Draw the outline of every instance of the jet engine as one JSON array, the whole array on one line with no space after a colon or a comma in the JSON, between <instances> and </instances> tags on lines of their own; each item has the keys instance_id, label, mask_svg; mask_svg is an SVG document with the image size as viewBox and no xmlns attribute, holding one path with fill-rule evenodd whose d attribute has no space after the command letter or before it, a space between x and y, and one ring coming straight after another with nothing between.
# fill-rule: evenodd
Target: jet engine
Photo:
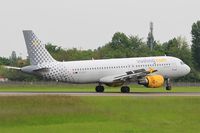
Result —
<instances>
[{"instance_id":1,"label":"jet engine","mask_svg":"<svg viewBox=\"0 0 200 133\"><path fill-rule=\"evenodd\" d=\"M150 75L152 76L147 76L143 78L138 80L138 84L143 85L150 88L158 88L162 86L163 86L164 82L164 77L161 75Z\"/></svg>"}]
</instances>

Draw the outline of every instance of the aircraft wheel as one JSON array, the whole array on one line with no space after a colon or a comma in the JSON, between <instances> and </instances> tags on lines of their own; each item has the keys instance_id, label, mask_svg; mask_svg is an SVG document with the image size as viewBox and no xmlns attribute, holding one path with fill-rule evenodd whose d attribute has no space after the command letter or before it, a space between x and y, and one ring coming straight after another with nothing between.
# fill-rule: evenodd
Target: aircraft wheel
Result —
<instances>
[{"instance_id":1,"label":"aircraft wheel","mask_svg":"<svg viewBox=\"0 0 200 133\"><path fill-rule=\"evenodd\" d=\"M172 90L172 87L170 86L166 86L166 90Z\"/></svg>"},{"instance_id":2,"label":"aircraft wheel","mask_svg":"<svg viewBox=\"0 0 200 133\"><path fill-rule=\"evenodd\" d=\"M96 86L96 92L104 92L104 86Z\"/></svg>"},{"instance_id":3,"label":"aircraft wheel","mask_svg":"<svg viewBox=\"0 0 200 133\"><path fill-rule=\"evenodd\" d=\"M121 92L124 93L129 93L130 92L130 88L127 86L122 86L121 88Z\"/></svg>"}]
</instances>

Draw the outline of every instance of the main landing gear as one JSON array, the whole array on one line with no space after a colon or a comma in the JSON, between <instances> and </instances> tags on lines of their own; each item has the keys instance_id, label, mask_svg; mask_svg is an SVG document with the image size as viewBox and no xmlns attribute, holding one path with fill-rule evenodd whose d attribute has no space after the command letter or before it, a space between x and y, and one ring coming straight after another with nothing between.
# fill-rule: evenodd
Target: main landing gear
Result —
<instances>
[{"instance_id":1,"label":"main landing gear","mask_svg":"<svg viewBox=\"0 0 200 133\"><path fill-rule=\"evenodd\" d=\"M169 78L167 78L166 81L166 90L171 90L172 89L171 82Z\"/></svg>"},{"instance_id":2,"label":"main landing gear","mask_svg":"<svg viewBox=\"0 0 200 133\"><path fill-rule=\"evenodd\" d=\"M97 85L95 89L97 90L95 91L101 93L104 92L104 86L98 85L98 87Z\"/></svg>"},{"instance_id":3,"label":"main landing gear","mask_svg":"<svg viewBox=\"0 0 200 133\"><path fill-rule=\"evenodd\" d=\"M96 88L96 92L101 93L105 92L104 91L104 86L100 85L96 86L95 90ZM127 86L122 86L121 89L121 93L129 93L130 92L130 88Z\"/></svg>"},{"instance_id":4,"label":"main landing gear","mask_svg":"<svg viewBox=\"0 0 200 133\"><path fill-rule=\"evenodd\" d=\"M121 88L121 92L124 93L129 93L130 92L130 88L127 86L122 86Z\"/></svg>"}]
</instances>

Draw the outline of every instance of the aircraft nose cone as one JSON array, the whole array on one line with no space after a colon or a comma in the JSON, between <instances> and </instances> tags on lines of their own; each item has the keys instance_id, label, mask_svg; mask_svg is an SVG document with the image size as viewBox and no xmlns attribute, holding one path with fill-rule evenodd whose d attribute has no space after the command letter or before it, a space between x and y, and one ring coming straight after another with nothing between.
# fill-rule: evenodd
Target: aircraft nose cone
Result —
<instances>
[{"instance_id":1,"label":"aircraft nose cone","mask_svg":"<svg viewBox=\"0 0 200 133\"><path fill-rule=\"evenodd\" d=\"M186 66L186 72L187 74L190 73L191 69L187 64Z\"/></svg>"}]
</instances>

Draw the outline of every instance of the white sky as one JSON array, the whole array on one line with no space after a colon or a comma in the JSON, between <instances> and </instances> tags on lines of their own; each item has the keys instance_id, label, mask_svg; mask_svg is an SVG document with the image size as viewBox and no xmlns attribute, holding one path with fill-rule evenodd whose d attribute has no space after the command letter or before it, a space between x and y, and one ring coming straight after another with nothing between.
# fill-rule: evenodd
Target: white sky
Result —
<instances>
[{"instance_id":1,"label":"white sky","mask_svg":"<svg viewBox=\"0 0 200 133\"><path fill-rule=\"evenodd\" d=\"M146 41L147 35L149 31L149 22L154 21L154 38L163 42L178 36L184 36L190 43L191 39L191 25L198 20L200 20L200 0L0 0L0 56L10 57L12 51L14 50L18 53L16 54L25 57L27 56L26 48L22 32L23 29L32 29L35 33L44 43L51 42L63 48L70 48L74 47L84 49L93 49L103 45L111 40L112 35L116 32L120 31L128 35L137 35Z\"/></svg>"}]
</instances>

